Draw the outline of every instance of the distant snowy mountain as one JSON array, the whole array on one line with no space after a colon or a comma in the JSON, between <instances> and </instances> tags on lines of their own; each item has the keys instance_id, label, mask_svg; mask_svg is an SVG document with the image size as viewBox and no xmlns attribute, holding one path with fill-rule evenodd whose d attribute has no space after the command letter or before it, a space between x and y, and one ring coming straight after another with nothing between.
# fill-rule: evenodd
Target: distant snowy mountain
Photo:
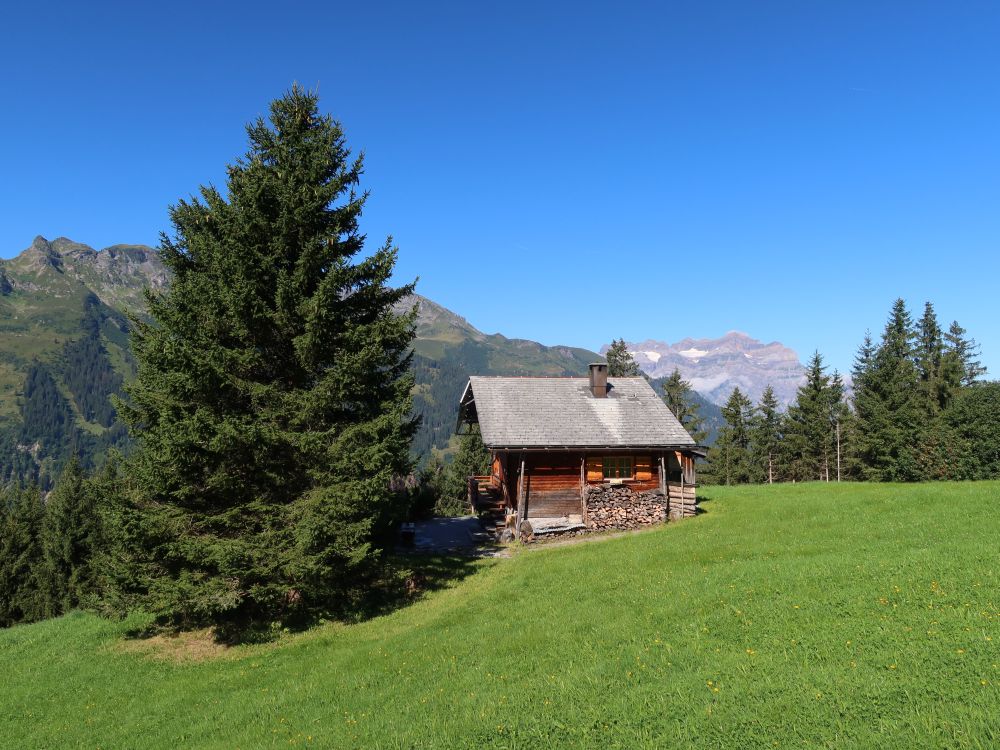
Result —
<instances>
[{"instance_id":1,"label":"distant snowy mountain","mask_svg":"<svg viewBox=\"0 0 1000 750\"><path fill-rule=\"evenodd\" d=\"M784 405L794 401L797 388L804 380L805 369L795 351L776 341L766 344L741 332L732 331L717 339L696 339L686 338L674 344L653 340L626 343L641 370L653 377L667 377L677 368L694 389L716 404L724 404L733 390L737 386L753 400L757 401L768 384L772 386L779 401ZM601 352L606 353L608 346L603 346Z\"/></svg>"}]
</instances>

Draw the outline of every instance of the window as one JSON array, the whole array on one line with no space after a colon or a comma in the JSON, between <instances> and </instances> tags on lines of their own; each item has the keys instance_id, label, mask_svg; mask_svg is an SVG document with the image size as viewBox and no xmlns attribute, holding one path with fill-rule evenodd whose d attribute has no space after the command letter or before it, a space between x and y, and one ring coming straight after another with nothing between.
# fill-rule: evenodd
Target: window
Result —
<instances>
[{"instance_id":1,"label":"window","mask_svg":"<svg viewBox=\"0 0 1000 750\"><path fill-rule=\"evenodd\" d=\"M633 460L631 456L605 456L603 459L603 475L604 479L629 479L633 477Z\"/></svg>"}]
</instances>

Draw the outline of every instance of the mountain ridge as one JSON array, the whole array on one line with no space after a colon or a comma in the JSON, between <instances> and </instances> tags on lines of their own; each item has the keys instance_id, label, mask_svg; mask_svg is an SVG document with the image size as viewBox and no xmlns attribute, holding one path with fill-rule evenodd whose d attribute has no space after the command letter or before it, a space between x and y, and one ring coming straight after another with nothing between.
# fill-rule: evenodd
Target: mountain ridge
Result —
<instances>
[{"instance_id":1,"label":"mountain ridge","mask_svg":"<svg viewBox=\"0 0 1000 750\"><path fill-rule=\"evenodd\" d=\"M50 241L40 235L16 257L0 260L0 482L15 478L50 485L71 453L80 453L89 465L97 465L110 447L123 447L128 439L109 402L134 375L135 365L128 342L129 315L144 315L146 308L145 290L162 291L169 283L169 275L156 250L145 245L117 244L99 250L62 236ZM417 293L397 304L397 312L417 306L416 337L413 343L414 409L423 419L413 445L415 456L448 451L454 446L455 412L468 375L584 376L589 363L603 358L598 352L565 344L550 346L531 340L484 333L459 314ZM718 426L718 408L706 398L701 402L710 430ZM684 339L695 347L702 339ZM649 351L662 342L648 341Z\"/></svg>"},{"instance_id":2,"label":"mountain ridge","mask_svg":"<svg viewBox=\"0 0 1000 750\"><path fill-rule=\"evenodd\" d=\"M718 405L723 405L737 386L754 401L758 400L768 384L772 387L779 402L786 405L794 401L797 390L804 380L806 370L795 351L777 341L765 343L739 330L732 330L717 339L687 337L673 344L653 339L636 342L626 342L626 346L643 372L654 378L667 377L677 368L693 389ZM606 345L601 348L602 355L610 347Z\"/></svg>"}]
</instances>

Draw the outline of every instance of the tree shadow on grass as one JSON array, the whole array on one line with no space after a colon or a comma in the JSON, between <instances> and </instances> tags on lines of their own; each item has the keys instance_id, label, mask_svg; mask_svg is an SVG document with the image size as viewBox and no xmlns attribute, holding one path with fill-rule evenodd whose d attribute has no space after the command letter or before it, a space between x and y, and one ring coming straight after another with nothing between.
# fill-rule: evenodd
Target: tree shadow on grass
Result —
<instances>
[{"instance_id":1,"label":"tree shadow on grass","mask_svg":"<svg viewBox=\"0 0 1000 750\"><path fill-rule=\"evenodd\" d=\"M468 577L493 565L496 561L457 554L387 554L358 574L327 607L315 608L279 622L264 623L244 622L228 629L206 623L168 626L149 614L135 613L124 633L125 639L137 643L125 649L173 661L183 661L219 658L228 652L228 647L276 642L287 634L303 632L329 621L355 624L388 614L414 603L428 593L455 586ZM197 657L189 658L196 651Z\"/></svg>"},{"instance_id":2,"label":"tree shadow on grass","mask_svg":"<svg viewBox=\"0 0 1000 750\"><path fill-rule=\"evenodd\" d=\"M339 618L344 621L357 622L388 614L415 602L428 593L452 587L470 576L496 563L492 560L479 558L465 554L440 553L403 554L393 554L386 557L379 576L366 587L351 609Z\"/></svg>"}]
</instances>

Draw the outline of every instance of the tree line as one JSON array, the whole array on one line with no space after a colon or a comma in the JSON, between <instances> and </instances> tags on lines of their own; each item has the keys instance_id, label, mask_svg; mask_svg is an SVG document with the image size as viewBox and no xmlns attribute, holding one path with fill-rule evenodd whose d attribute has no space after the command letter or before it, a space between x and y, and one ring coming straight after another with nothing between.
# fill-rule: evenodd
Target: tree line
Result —
<instances>
[{"instance_id":1,"label":"tree line","mask_svg":"<svg viewBox=\"0 0 1000 750\"><path fill-rule=\"evenodd\" d=\"M1000 477L1000 383L982 381L986 371L978 358L978 345L957 322L942 330L932 303L927 302L920 320L914 322L902 298L894 301L884 331L877 343L868 332L858 350L849 387L838 372L828 373L819 351L810 358L805 379L788 411L781 411L770 386L756 405L736 387L722 410L725 421L701 474L705 482L731 484L819 480L902 481L986 479ZM672 407L676 414L683 415L683 403Z\"/></svg>"},{"instance_id":2,"label":"tree line","mask_svg":"<svg viewBox=\"0 0 1000 750\"><path fill-rule=\"evenodd\" d=\"M0 627L52 617L75 608L98 606L102 585L99 552L106 549L102 541L111 520L100 511L103 483L107 476L86 477L78 459L72 458L67 464L57 488L44 502L37 485L25 487L10 483L0 495Z\"/></svg>"}]
</instances>

